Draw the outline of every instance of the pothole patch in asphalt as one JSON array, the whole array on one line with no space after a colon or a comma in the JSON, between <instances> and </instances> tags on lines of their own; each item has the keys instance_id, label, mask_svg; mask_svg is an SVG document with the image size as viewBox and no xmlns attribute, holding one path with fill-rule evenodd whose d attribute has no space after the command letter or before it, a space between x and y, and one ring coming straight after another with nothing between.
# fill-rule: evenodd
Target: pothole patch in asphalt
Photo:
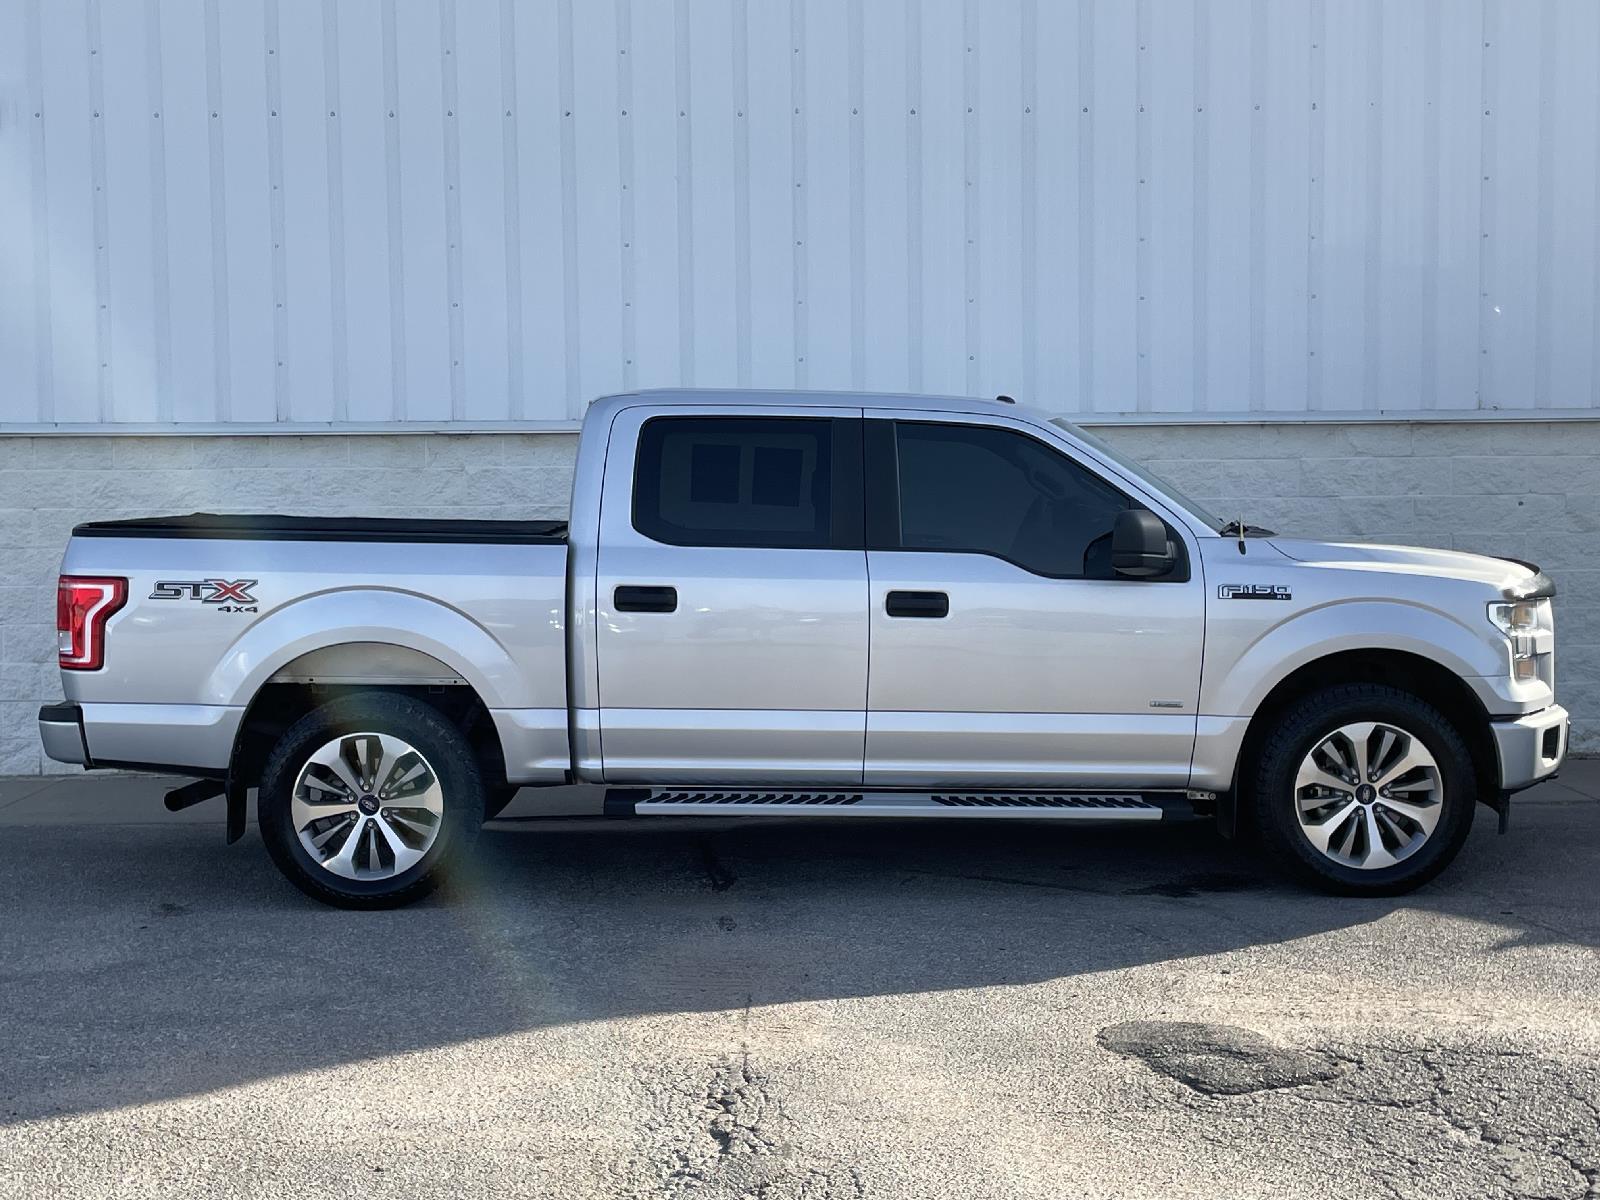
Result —
<instances>
[{"instance_id":1,"label":"pothole patch in asphalt","mask_svg":"<svg viewBox=\"0 0 1600 1200\"><path fill-rule=\"evenodd\" d=\"M1553 1058L1490 1040L1454 1045L1400 1039L1379 1044L1333 1042L1307 1049L1288 1048L1250 1030L1222 1024L1137 1020L1103 1028L1097 1037L1102 1048L1140 1061L1192 1090L1191 1104L1225 1103L1209 1119L1234 1139L1280 1136L1295 1125L1292 1106L1340 1111L1347 1145L1372 1161L1387 1160L1386 1190L1398 1199L1433 1200L1442 1195L1486 1197L1565 1197L1600 1200L1600 1065L1588 1057Z\"/></svg>"},{"instance_id":2,"label":"pothole patch in asphalt","mask_svg":"<svg viewBox=\"0 0 1600 1200\"><path fill-rule=\"evenodd\" d=\"M1229 1025L1195 1022L1131 1021L1101 1029L1098 1040L1108 1050L1143 1061L1149 1067L1207 1095L1237 1095L1299 1086L1334 1079L1346 1066L1329 1053L1284 1047L1252 1031Z\"/></svg>"}]
</instances>

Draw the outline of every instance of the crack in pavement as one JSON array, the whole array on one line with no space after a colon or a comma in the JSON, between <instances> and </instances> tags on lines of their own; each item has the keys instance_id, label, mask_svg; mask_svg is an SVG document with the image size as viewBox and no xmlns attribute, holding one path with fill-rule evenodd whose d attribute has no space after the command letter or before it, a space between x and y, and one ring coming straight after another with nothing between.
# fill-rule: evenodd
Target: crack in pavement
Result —
<instances>
[{"instance_id":1,"label":"crack in pavement","mask_svg":"<svg viewBox=\"0 0 1600 1200\"><path fill-rule=\"evenodd\" d=\"M705 1093L704 1103L710 1114L706 1129L717 1146L719 1155L762 1154L771 1152L776 1141L767 1112L770 1103L765 1076L752 1068L749 1053L745 1050L737 1063L725 1061L717 1066Z\"/></svg>"},{"instance_id":2,"label":"crack in pavement","mask_svg":"<svg viewBox=\"0 0 1600 1200\"><path fill-rule=\"evenodd\" d=\"M635 1162L629 1173L639 1180L635 1196L693 1196L731 1200L861 1200L867 1189L855 1165L813 1160L794 1142L792 1124L769 1076L753 1062L747 1046L734 1055L725 1055L692 1076L678 1075L665 1083L640 1077L639 1081L656 1094L655 1110L662 1116L651 1131L647 1162Z\"/></svg>"}]
</instances>

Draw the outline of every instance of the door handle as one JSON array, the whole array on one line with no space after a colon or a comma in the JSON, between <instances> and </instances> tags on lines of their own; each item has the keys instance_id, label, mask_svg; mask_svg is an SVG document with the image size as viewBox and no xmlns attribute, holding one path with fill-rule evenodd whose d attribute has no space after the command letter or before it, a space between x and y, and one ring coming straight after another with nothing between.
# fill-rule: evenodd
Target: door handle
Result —
<instances>
[{"instance_id":1,"label":"door handle","mask_svg":"<svg viewBox=\"0 0 1600 1200\"><path fill-rule=\"evenodd\" d=\"M886 613L892 617L945 618L949 611L949 599L947 593L934 591L889 591L886 600Z\"/></svg>"},{"instance_id":2,"label":"door handle","mask_svg":"<svg viewBox=\"0 0 1600 1200\"><path fill-rule=\"evenodd\" d=\"M614 593L614 607L621 612L656 612L669 613L676 611L678 598L675 586L644 586L622 585L616 587Z\"/></svg>"}]
</instances>

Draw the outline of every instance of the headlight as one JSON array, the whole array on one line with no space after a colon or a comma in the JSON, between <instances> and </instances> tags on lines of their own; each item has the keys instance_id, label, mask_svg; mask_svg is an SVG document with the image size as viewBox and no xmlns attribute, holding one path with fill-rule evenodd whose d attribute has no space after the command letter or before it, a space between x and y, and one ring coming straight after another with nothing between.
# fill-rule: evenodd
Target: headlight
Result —
<instances>
[{"instance_id":1,"label":"headlight","mask_svg":"<svg viewBox=\"0 0 1600 1200\"><path fill-rule=\"evenodd\" d=\"M1533 681L1540 678L1540 635L1550 633L1553 627L1549 600L1493 602L1488 605L1488 618L1506 638L1510 648L1512 678L1518 681Z\"/></svg>"},{"instance_id":2,"label":"headlight","mask_svg":"<svg viewBox=\"0 0 1600 1200\"><path fill-rule=\"evenodd\" d=\"M1496 602L1489 605L1489 619L1508 636L1534 632L1540 627L1540 604L1536 601L1519 601L1515 602Z\"/></svg>"}]
</instances>

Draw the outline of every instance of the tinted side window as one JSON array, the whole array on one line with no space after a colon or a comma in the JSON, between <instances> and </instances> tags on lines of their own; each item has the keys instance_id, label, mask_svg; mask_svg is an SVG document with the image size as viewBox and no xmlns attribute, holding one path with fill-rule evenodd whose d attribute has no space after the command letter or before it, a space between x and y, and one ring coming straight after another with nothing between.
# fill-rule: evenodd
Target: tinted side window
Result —
<instances>
[{"instance_id":1,"label":"tinted side window","mask_svg":"<svg viewBox=\"0 0 1600 1200\"><path fill-rule=\"evenodd\" d=\"M638 532L655 540L680 545L821 548L832 546L833 421L818 418L662 417L646 421L639 436L634 480L633 523Z\"/></svg>"},{"instance_id":2,"label":"tinted side window","mask_svg":"<svg viewBox=\"0 0 1600 1200\"><path fill-rule=\"evenodd\" d=\"M1112 578L1110 534L1117 513L1132 503L1120 491L1038 440L1012 430L963 424L896 423L899 480L900 542L903 549L981 552L995 555L1036 573L1056 577Z\"/></svg>"}]
</instances>

